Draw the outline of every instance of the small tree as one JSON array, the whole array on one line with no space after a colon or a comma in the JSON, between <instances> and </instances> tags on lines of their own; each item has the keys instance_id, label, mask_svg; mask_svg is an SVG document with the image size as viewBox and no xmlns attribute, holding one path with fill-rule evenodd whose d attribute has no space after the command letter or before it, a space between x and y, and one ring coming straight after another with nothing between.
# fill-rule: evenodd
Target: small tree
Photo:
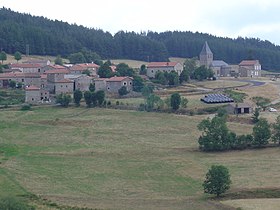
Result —
<instances>
[{"instance_id":1,"label":"small tree","mask_svg":"<svg viewBox=\"0 0 280 210\"><path fill-rule=\"evenodd\" d=\"M253 128L253 140L252 144L258 147L261 147L268 144L269 140L271 136L271 133L270 126L267 120L263 118L260 118L258 122L257 122Z\"/></svg>"},{"instance_id":2,"label":"small tree","mask_svg":"<svg viewBox=\"0 0 280 210\"><path fill-rule=\"evenodd\" d=\"M68 107L70 102L72 101L70 100L72 100L70 95L61 93L62 94L59 94L56 98L56 103L61 104L61 106L66 107Z\"/></svg>"},{"instance_id":3,"label":"small tree","mask_svg":"<svg viewBox=\"0 0 280 210\"><path fill-rule=\"evenodd\" d=\"M100 106L104 103L105 99L105 92L102 90L100 90L96 92L96 99L98 103L99 107Z\"/></svg>"},{"instance_id":4,"label":"small tree","mask_svg":"<svg viewBox=\"0 0 280 210\"><path fill-rule=\"evenodd\" d=\"M187 98L182 97L181 100L181 107L183 108L187 108L187 106L188 102L189 102Z\"/></svg>"},{"instance_id":5,"label":"small tree","mask_svg":"<svg viewBox=\"0 0 280 210\"><path fill-rule=\"evenodd\" d=\"M140 68L140 70L139 74L142 75L146 75L147 71L146 66L145 64L142 64Z\"/></svg>"},{"instance_id":6,"label":"small tree","mask_svg":"<svg viewBox=\"0 0 280 210\"><path fill-rule=\"evenodd\" d=\"M16 53L15 51L14 57L16 61L17 59L17 62L22 59L22 57L21 53L17 51Z\"/></svg>"},{"instance_id":7,"label":"small tree","mask_svg":"<svg viewBox=\"0 0 280 210\"><path fill-rule=\"evenodd\" d=\"M212 165L206 175L206 178L203 184L204 191L205 193L214 194L218 197L223 193L225 193L230 187L231 182L230 177L229 171L225 166L219 165Z\"/></svg>"},{"instance_id":8,"label":"small tree","mask_svg":"<svg viewBox=\"0 0 280 210\"><path fill-rule=\"evenodd\" d=\"M152 110L161 108L163 106L163 102L160 97L154 94L150 94L146 99L146 107L145 107L147 111L152 111Z\"/></svg>"},{"instance_id":9,"label":"small tree","mask_svg":"<svg viewBox=\"0 0 280 210\"><path fill-rule=\"evenodd\" d=\"M7 55L3 50L0 54L0 59L2 62L3 65L3 61L6 60L7 60Z\"/></svg>"},{"instance_id":10,"label":"small tree","mask_svg":"<svg viewBox=\"0 0 280 210\"><path fill-rule=\"evenodd\" d=\"M84 98L86 103L88 107L91 107L92 99L92 95L90 91L85 91L84 94Z\"/></svg>"},{"instance_id":11,"label":"small tree","mask_svg":"<svg viewBox=\"0 0 280 210\"><path fill-rule=\"evenodd\" d=\"M171 106L173 110L178 110L180 106L181 102L181 97L179 93L175 93L171 95Z\"/></svg>"},{"instance_id":12,"label":"small tree","mask_svg":"<svg viewBox=\"0 0 280 210\"><path fill-rule=\"evenodd\" d=\"M252 118L253 123L257 123L259 120L260 111L259 108L256 108L254 111Z\"/></svg>"},{"instance_id":13,"label":"small tree","mask_svg":"<svg viewBox=\"0 0 280 210\"><path fill-rule=\"evenodd\" d=\"M126 86L122 86L118 91L118 92L120 96L124 96L124 95L128 94L128 92Z\"/></svg>"},{"instance_id":14,"label":"small tree","mask_svg":"<svg viewBox=\"0 0 280 210\"><path fill-rule=\"evenodd\" d=\"M16 87L16 81L11 80L10 82L9 80L9 87L14 88Z\"/></svg>"},{"instance_id":15,"label":"small tree","mask_svg":"<svg viewBox=\"0 0 280 210\"><path fill-rule=\"evenodd\" d=\"M63 65L63 61L60 55L58 55L55 59L54 61L56 65Z\"/></svg>"},{"instance_id":16,"label":"small tree","mask_svg":"<svg viewBox=\"0 0 280 210\"><path fill-rule=\"evenodd\" d=\"M151 86L145 86L141 89L143 90L141 91L143 96L146 97L147 97L151 94L153 93L153 87Z\"/></svg>"},{"instance_id":17,"label":"small tree","mask_svg":"<svg viewBox=\"0 0 280 210\"><path fill-rule=\"evenodd\" d=\"M279 115L276 120L276 122L272 125L273 127L273 131L272 140L275 142L273 143L277 143L277 141L280 145L280 115Z\"/></svg>"},{"instance_id":18,"label":"small tree","mask_svg":"<svg viewBox=\"0 0 280 210\"><path fill-rule=\"evenodd\" d=\"M74 93L74 104L75 102L76 106L80 106L80 102L83 96L83 95L82 91L78 90L75 90Z\"/></svg>"},{"instance_id":19,"label":"small tree","mask_svg":"<svg viewBox=\"0 0 280 210\"><path fill-rule=\"evenodd\" d=\"M187 82L188 81L190 76L188 71L185 69L184 69L181 73L179 77L179 79L180 83Z\"/></svg>"}]
</instances>

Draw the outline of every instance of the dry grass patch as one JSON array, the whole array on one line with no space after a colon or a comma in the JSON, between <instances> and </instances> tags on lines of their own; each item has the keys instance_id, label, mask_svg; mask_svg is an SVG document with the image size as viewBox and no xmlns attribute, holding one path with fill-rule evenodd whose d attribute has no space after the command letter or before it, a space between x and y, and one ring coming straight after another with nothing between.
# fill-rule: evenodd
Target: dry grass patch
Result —
<instances>
[{"instance_id":1,"label":"dry grass patch","mask_svg":"<svg viewBox=\"0 0 280 210\"><path fill-rule=\"evenodd\" d=\"M231 206L235 208L240 208L243 210L279 210L280 206L280 199L236 199L238 200L234 200L222 201L223 204Z\"/></svg>"}]
</instances>

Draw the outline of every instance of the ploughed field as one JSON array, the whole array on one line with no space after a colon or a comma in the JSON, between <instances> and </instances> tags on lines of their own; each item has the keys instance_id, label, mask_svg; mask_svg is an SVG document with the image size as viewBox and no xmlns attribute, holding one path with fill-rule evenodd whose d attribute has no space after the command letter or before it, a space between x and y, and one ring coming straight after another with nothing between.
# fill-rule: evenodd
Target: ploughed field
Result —
<instances>
[{"instance_id":1,"label":"ploughed field","mask_svg":"<svg viewBox=\"0 0 280 210\"><path fill-rule=\"evenodd\" d=\"M200 134L196 126L205 116L187 116L159 113L155 113L107 109L67 108L49 107L47 108L35 108L31 111L22 111L0 110L0 149L1 153L0 182L0 198L8 195L19 196L30 194L39 196L39 200L30 202L34 202L43 209L48 207L44 200L55 203L59 206L71 206L101 209L213 209L231 209L233 208L214 200L210 200L205 196L201 185L204 180L206 172L212 164L223 164L229 168L232 180L232 191L239 191L256 188L271 188L279 187L279 148L272 148L257 150L238 151L221 153L203 153L198 150L197 140ZM230 123L229 128L239 133L250 133L253 125Z\"/></svg>"}]
</instances>

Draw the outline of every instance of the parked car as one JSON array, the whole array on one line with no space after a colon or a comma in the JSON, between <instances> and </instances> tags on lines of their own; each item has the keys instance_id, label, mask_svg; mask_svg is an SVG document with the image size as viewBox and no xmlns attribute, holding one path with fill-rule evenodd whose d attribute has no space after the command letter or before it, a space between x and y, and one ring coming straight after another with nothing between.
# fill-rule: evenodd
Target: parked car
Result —
<instances>
[{"instance_id":1,"label":"parked car","mask_svg":"<svg viewBox=\"0 0 280 210\"><path fill-rule=\"evenodd\" d=\"M271 112L276 112L278 111L274 108L270 107L268 110Z\"/></svg>"}]
</instances>

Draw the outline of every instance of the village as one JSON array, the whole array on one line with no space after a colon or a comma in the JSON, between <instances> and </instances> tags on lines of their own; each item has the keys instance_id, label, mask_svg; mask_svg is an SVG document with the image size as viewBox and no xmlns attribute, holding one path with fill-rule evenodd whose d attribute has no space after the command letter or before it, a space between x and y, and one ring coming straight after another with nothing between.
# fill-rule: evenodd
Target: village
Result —
<instances>
[{"instance_id":1,"label":"village","mask_svg":"<svg viewBox=\"0 0 280 210\"><path fill-rule=\"evenodd\" d=\"M51 103L58 94L69 94L73 96L74 90L79 90L83 92L88 90L91 84L95 84L95 90L102 90L110 93L117 94L121 87L125 86L128 92L133 90L133 77L124 76L120 77L116 76L109 78L100 78L98 75L99 65L92 63L58 65L54 64L49 60L28 60L21 63L10 63L8 69L4 69L4 73L0 74L0 88L8 88L11 81L13 81L23 87L25 91L25 102L30 104ZM257 60L243 60L237 65L230 65L221 60L214 60L214 56L206 41L200 53L197 63L198 66L204 66L211 69L213 71L215 79L223 78L227 77L232 78L242 77L246 78L257 78L261 76L261 63ZM179 62L152 62L147 64L146 76L145 79L152 79L156 77L157 72L176 72L180 76L184 68L184 64ZM112 72L116 72L116 65L111 66Z\"/></svg>"}]
</instances>

